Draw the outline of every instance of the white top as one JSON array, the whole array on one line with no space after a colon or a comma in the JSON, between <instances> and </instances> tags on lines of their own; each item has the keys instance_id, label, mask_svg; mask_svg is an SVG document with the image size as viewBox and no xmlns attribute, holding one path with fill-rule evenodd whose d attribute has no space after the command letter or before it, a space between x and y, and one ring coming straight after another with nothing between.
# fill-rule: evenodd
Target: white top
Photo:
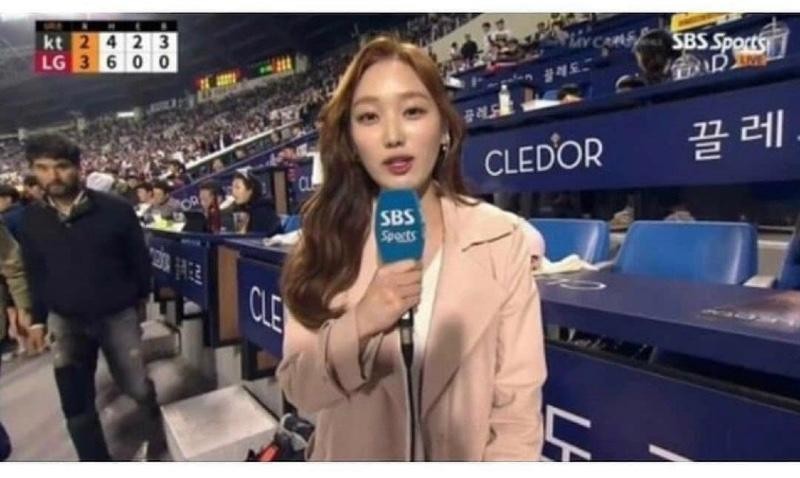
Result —
<instances>
[{"instance_id":1,"label":"white top","mask_svg":"<svg viewBox=\"0 0 800 478\"><path fill-rule=\"evenodd\" d=\"M501 39L507 42L511 40L513 37L511 30L507 28L503 30L497 30L491 33L491 37L492 41L497 42Z\"/></svg>"},{"instance_id":2,"label":"white top","mask_svg":"<svg viewBox=\"0 0 800 478\"><path fill-rule=\"evenodd\" d=\"M414 319L414 332L413 336L414 352L412 367L412 389L414 398L415 414L415 461L425 461L425 455L420 426L420 404L422 375L427 339L430 328L431 318L436 291L441 268L441 247L423 274L420 303L415 312Z\"/></svg>"},{"instance_id":3,"label":"white top","mask_svg":"<svg viewBox=\"0 0 800 478\"><path fill-rule=\"evenodd\" d=\"M147 203L140 203L135 206L135 213L138 217L142 217L152 206L151 204Z\"/></svg>"}]
</instances>

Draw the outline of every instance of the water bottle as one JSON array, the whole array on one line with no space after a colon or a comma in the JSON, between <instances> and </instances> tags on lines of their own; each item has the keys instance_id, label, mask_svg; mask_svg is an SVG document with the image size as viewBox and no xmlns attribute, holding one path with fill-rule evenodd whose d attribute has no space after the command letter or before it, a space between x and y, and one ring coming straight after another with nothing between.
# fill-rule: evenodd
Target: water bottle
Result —
<instances>
[{"instance_id":1,"label":"water bottle","mask_svg":"<svg viewBox=\"0 0 800 478\"><path fill-rule=\"evenodd\" d=\"M503 83L500 90L499 95L499 112L500 116L505 116L509 115L513 113L513 108L510 91L508 89L507 85Z\"/></svg>"},{"instance_id":2,"label":"water bottle","mask_svg":"<svg viewBox=\"0 0 800 478\"><path fill-rule=\"evenodd\" d=\"M788 26L783 22L778 22L774 16L772 22L764 26L759 33L759 37L765 45L767 60L771 61L783 59L786 55L790 30Z\"/></svg>"}]
</instances>

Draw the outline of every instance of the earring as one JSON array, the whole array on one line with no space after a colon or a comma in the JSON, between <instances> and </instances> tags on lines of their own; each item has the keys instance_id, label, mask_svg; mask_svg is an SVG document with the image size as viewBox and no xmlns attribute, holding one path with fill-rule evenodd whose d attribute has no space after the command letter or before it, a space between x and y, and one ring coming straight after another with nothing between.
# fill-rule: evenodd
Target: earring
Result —
<instances>
[{"instance_id":1,"label":"earring","mask_svg":"<svg viewBox=\"0 0 800 478\"><path fill-rule=\"evenodd\" d=\"M441 149L444 156L446 157L449 151L450 141L450 137L449 132L443 135L441 143Z\"/></svg>"}]
</instances>

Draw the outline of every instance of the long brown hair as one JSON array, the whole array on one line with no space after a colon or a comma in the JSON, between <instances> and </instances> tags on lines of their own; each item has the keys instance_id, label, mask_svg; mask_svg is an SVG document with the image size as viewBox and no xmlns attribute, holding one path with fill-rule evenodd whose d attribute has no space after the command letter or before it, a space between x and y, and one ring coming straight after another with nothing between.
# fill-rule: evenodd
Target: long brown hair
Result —
<instances>
[{"instance_id":1,"label":"long brown hair","mask_svg":"<svg viewBox=\"0 0 800 478\"><path fill-rule=\"evenodd\" d=\"M311 329L319 328L327 319L338 317L345 311L341 308L331 309L331 300L354 283L360 270L362 253L370 228L373 201L380 188L368 174L359 160L351 137L350 124L351 106L355 90L363 74L372 65L385 59L398 59L411 66L428 90L436 104L449 133L450 147L438 159L432 176L438 185L438 192L460 203L469 204L460 166L461 152L465 129L462 118L452 105L435 63L421 50L412 44L383 36L372 40L361 49L348 66L331 99L322 110L319 146L324 178L322 185L302 206L302 232L300 242L284 263L281 280L282 296L290 311L299 322Z\"/></svg>"}]
</instances>

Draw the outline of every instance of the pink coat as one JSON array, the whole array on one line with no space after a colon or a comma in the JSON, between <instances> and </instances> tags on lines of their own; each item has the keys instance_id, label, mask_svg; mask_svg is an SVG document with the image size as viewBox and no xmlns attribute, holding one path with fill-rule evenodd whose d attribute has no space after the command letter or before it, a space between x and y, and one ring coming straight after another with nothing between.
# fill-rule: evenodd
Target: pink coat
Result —
<instances>
[{"instance_id":1,"label":"pink coat","mask_svg":"<svg viewBox=\"0 0 800 478\"><path fill-rule=\"evenodd\" d=\"M546 373L539 295L529 271L530 256L518 221L488 203L468 208L443 197L444 240L441 270L433 309L423 369L420 422L427 459L454 461L510 460L538 460L542 446L541 391ZM318 331L309 331L287 313L284 340L284 356L276 374L287 399L305 413L317 413L317 427L309 449L309 459L329 461L382 460L407 460L408 422L404 368L397 329L370 339L359 357L354 307L362 297L378 265L375 238L371 233L364 249L360 274L351 288L334 298L334 304L346 304L346 312L339 318L327 321Z\"/></svg>"}]
</instances>

